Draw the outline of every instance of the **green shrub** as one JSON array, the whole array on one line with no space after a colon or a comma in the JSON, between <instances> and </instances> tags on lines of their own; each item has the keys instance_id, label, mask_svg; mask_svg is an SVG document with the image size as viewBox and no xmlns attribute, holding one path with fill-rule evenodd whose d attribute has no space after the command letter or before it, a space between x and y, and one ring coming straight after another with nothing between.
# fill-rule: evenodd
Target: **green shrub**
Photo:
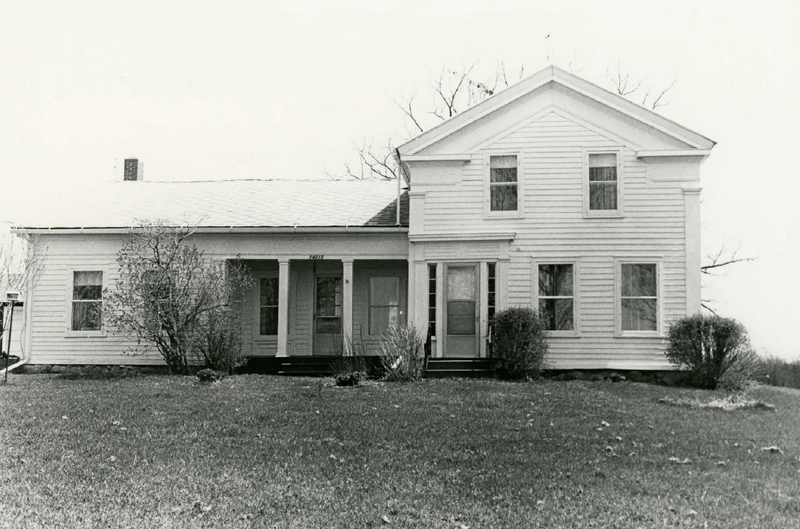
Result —
<instances>
[{"instance_id":1,"label":"green shrub","mask_svg":"<svg viewBox=\"0 0 800 529\"><path fill-rule=\"evenodd\" d=\"M407 382L419 380L424 375L425 365L424 341L419 335L414 325L410 325L390 328L381 337L378 348L385 380Z\"/></svg>"},{"instance_id":2,"label":"green shrub","mask_svg":"<svg viewBox=\"0 0 800 529\"><path fill-rule=\"evenodd\" d=\"M534 309L520 307L514 307L499 312L494 316L492 342L494 354L502 363L501 374L511 378L520 379L538 376L541 371L544 359L548 349L545 322Z\"/></svg>"},{"instance_id":3,"label":"green shrub","mask_svg":"<svg viewBox=\"0 0 800 529\"><path fill-rule=\"evenodd\" d=\"M754 377L757 367L757 357L750 344L747 332L744 326L734 319L698 314L683 318L672 324L669 331L669 344L666 357L676 366L688 369L689 373L688 382L696 387L736 391L745 389Z\"/></svg>"}]
</instances>

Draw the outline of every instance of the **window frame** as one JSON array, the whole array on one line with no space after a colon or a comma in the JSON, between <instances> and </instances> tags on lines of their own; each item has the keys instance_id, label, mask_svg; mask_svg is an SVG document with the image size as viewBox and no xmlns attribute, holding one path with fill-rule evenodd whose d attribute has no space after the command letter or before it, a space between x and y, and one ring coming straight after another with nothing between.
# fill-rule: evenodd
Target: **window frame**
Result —
<instances>
[{"instance_id":1,"label":"window frame","mask_svg":"<svg viewBox=\"0 0 800 529\"><path fill-rule=\"evenodd\" d=\"M662 270L663 266L661 258L654 258L616 258L614 262L615 272L615 337L644 338L660 338L664 337L663 310L663 289ZM656 265L656 330L652 331L644 331L622 330L622 264L631 264Z\"/></svg>"},{"instance_id":2,"label":"window frame","mask_svg":"<svg viewBox=\"0 0 800 529\"><path fill-rule=\"evenodd\" d=\"M99 301L101 302L101 311L105 304L104 294L107 287L108 275L108 268L100 266L76 266L67 268L66 303L65 313L64 317L66 329L65 330L65 337L72 338L103 338L107 336L107 330L103 324L101 312L100 330L72 330L72 318L74 286L74 276L76 272L100 272L102 276L101 297Z\"/></svg>"},{"instance_id":3,"label":"window frame","mask_svg":"<svg viewBox=\"0 0 800 529\"><path fill-rule=\"evenodd\" d=\"M402 297L403 284L400 276L393 274L383 274L378 273L369 275L367 279L367 293L366 314L367 336L374 337L382 336L391 327L387 327L386 331L378 333L372 333L372 308L391 308L396 306L391 304L379 305L372 305L372 283L373 279L393 279L397 281L397 304L396 304L398 320L398 326L402 326L404 314L402 307L403 295Z\"/></svg>"},{"instance_id":4,"label":"window frame","mask_svg":"<svg viewBox=\"0 0 800 529\"><path fill-rule=\"evenodd\" d=\"M278 334L272 335L264 335L260 334L260 317L261 307L260 303L261 293L261 279L279 279L279 271L274 271L258 272L252 273L255 285L253 292L253 313L254 317L253 319L254 341L261 343L273 343L277 344L277 338ZM277 302L280 303L280 298Z\"/></svg>"},{"instance_id":5,"label":"window frame","mask_svg":"<svg viewBox=\"0 0 800 529\"><path fill-rule=\"evenodd\" d=\"M366 339L373 341L380 338L381 334L374 335L370 334L370 307L371 277L389 277L399 279L399 317L400 325L405 325L408 321L407 309L408 311L407 299L408 289L407 272L398 268L388 268L369 268L359 269L355 276L355 283L353 295L353 319L354 333L358 334L359 330Z\"/></svg>"},{"instance_id":6,"label":"window frame","mask_svg":"<svg viewBox=\"0 0 800 529\"><path fill-rule=\"evenodd\" d=\"M549 259L545 260L532 260L532 308L538 312L540 299L539 288L539 265L572 265L573 277L573 330L547 330L548 337L579 337L581 324L580 319L579 301L580 299L580 261L575 259ZM554 298L548 296L547 299L566 299L566 297Z\"/></svg>"},{"instance_id":7,"label":"window frame","mask_svg":"<svg viewBox=\"0 0 800 529\"><path fill-rule=\"evenodd\" d=\"M432 343L437 335L436 329L438 320L436 312L437 310L437 304L436 302L440 286L438 283L437 272L438 264L433 262L427 262L428 282L427 281L428 289L427 293L428 305L427 319L428 323L428 336ZM433 285L433 291L431 288Z\"/></svg>"},{"instance_id":8,"label":"window frame","mask_svg":"<svg viewBox=\"0 0 800 529\"><path fill-rule=\"evenodd\" d=\"M522 217L524 210L524 177L522 152L517 150L504 150L484 153L484 217L488 219L496 218L503 219L513 219ZM491 157L515 156L517 161L517 209L506 211L491 211Z\"/></svg>"},{"instance_id":9,"label":"window frame","mask_svg":"<svg viewBox=\"0 0 800 529\"><path fill-rule=\"evenodd\" d=\"M583 160L583 178L582 182L583 192L583 218L624 218L624 167L622 153L622 149L611 149L584 149L582 154ZM617 209L613 210L590 210L589 156L595 154L612 154L616 155L617 165Z\"/></svg>"}]
</instances>

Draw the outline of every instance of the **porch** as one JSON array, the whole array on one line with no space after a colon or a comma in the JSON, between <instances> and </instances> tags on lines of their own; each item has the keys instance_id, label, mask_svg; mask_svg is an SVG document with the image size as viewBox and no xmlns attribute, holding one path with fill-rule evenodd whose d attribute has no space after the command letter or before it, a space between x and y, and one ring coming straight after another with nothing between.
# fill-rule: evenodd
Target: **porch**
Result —
<instances>
[{"instance_id":1,"label":"porch","mask_svg":"<svg viewBox=\"0 0 800 529\"><path fill-rule=\"evenodd\" d=\"M250 270L255 282L245 293L243 307L243 355L253 358L299 356L339 356L343 354L363 356L376 354L379 337L390 327L407 324L408 260L388 259L327 258L321 255L311 255L309 259L278 258L274 259L245 259L244 263Z\"/></svg>"}]
</instances>

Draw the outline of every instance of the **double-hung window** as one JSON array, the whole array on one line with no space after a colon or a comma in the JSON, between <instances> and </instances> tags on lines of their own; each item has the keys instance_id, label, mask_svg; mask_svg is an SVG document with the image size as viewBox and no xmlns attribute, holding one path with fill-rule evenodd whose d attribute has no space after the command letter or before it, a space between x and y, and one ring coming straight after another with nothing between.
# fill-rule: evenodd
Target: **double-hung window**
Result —
<instances>
[{"instance_id":1,"label":"double-hung window","mask_svg":"<svg viewBox=\"0 0 800 529\"><path fill-rule=\"evenodd\" d=\"M517 155L499 155L489 156L488 195L488 213L497 215L510 214L516 215L520 210L520 195L519 182L518 159Z\"/></svg>"},{"instance_id":2,"label":"double-hung window","mask_svg":"<svg viewBox=\"0 0 800 529\"><path fill-rule=\"evenodd\" d=\"M278 333L278 317L279 283L278 277L261 277L259 280L259 336L276 336Z\"/></svg>"},{"instance_id":3,"label":"double-hung window","mask_svg":"<svg viewBox=\"0 0 800 529\"><path fill-rule=\"evenodd\" d=\"M74 271L72 279L71 308L71 318L70 331L101 331L102 308L103 271Z\"/></svg>"},{"instance_id":4,"label":"double-hung window","mask_svg":"<svg viewBox=\"0 0 800 529\"><path fill-rule=\"evenodd\" d=\"M371 277L369 287L369 334L373 336L381 335L390 328L398 326L401 322L400 297L400 277Z\"/></svg>"},{"instance_id":5,"label":"double-hung window","mask_svg":"<svg viewBox=\"0 0 800 529\"><path fill-rule=\"evenodd\" d=\"M620 320L619 327L622 333L631 333L635 335L641 333L650 334L657 333L659 329L658 284L658 263L649 262L621 262L619 266L619 304L618 308Z\"/></svg>"},{"instance_id":6,"label":"double-hung window","mask_svg":"<svg viewBox=\"0 0 800 529\"><path fill-rule=\"evenodd\" d=\"M537 269L538 275L538 309L545 322L547 331L575 331L575 297L574 264L539 264Z\"/></svg>"},{"instance_id":7,"label":"double-hung window","mask_svg":"<svg viewBox=\"0 0 800 529\"><path fill-rule=\"evenodd\" d=\"M621 201L620 175L621 171L618 152L589 152L586 156L586 170L584 178L585 197L584 212L588 217L618 216L622 214Z\"/></svg>"}]
</instances>

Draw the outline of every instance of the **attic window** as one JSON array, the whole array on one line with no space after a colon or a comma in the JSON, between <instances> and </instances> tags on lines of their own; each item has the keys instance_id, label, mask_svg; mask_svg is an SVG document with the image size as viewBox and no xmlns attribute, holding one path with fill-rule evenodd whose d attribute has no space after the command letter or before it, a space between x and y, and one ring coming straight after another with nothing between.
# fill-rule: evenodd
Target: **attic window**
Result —
<instances>
[{"instance_id":1,"label":"attic window","mask_svg":"<svg viewBox=\"0 0 800 529\"><path fill-rule=\"evenodd\" d=\"M516 155L505 155L501 156L491 156L489 164L489 193L490 211L494 212L511 211L518 212L518 167Z\"/></svg>"},{"instance_id":2,"label":"attic window","mask_svg":"<svg viewBox=\"0 0 800 529\"><path fill-rule=\"evenodd\" d=\"M585 200L584 211L587 216L617 216L621 215L620 192L620 165L618 152L590 152L585 159L586 169L584 178L585 194Z\"/></svg>"}]
</instances>

